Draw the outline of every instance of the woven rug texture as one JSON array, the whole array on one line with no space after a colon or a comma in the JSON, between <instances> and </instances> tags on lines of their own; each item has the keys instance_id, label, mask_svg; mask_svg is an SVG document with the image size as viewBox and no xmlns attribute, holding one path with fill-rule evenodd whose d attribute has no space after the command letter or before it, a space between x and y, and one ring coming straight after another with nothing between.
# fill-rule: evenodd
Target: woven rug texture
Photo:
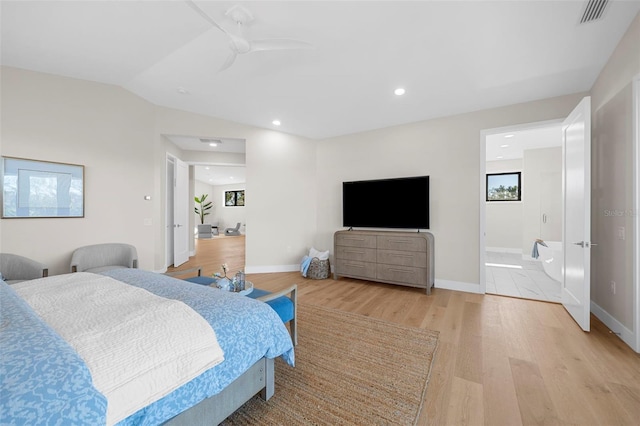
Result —
<instances>
[{"instance_id":1,"label":"woven rug texture","mask_svg":"<svg viewBox=\"0 0 640 426\"><path fill-rule=\"evenodd\" d=\"M275 365L275 395L267 402L255 396L223 422L225 426L240 425L415 425L421 410L438 341L438 332L403 326L361 315L300 303L297 311L298 339L295 369L277 359Z\"/></svg>"}]
</instances>

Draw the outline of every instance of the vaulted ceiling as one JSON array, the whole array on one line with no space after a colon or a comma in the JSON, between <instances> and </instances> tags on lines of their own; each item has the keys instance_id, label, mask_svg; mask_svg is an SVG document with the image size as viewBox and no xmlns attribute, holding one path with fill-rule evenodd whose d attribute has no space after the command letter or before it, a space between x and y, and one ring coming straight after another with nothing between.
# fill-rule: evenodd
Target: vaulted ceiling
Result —
<instances>
[{"instance_id":1,"label":"vaulted ceiling","mask_svg":"<svg viewBox=\"0 0 640 426\"><path fill-rule=\"evenodd\" d=\"M1 59L4 65L117 85L159 105L190 111L260 127L272 128L314 139L319 139L465 112L589 90L640 7L640 1L610 1L601 19L579 24L587 1L256 1L252 2L196 1L196 5L221 28L217 28L184 1L109 1L1 1L2 46ZM292 39L312 44L312 49L259 51L240 55L229 68L220 71L230 55L229 34L239 35L237 26L226 12L239 3L252 13L254 19L243 26L243 39ZM392 93L398 86L407 90L402 97ZM275 119L282 121L279 127L271 123Z\"/></svg>"}]
</instances>

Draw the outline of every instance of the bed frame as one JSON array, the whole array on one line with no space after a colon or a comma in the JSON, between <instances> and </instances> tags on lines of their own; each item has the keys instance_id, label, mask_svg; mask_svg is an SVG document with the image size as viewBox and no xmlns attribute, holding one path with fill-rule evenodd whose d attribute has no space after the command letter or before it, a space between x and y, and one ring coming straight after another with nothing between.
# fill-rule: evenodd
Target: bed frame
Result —
<instances>
[{"instance_id":1,"label":"bed frame","mask_svg":"<svg viewBox=\"0 0 640 426\"><path fill-rule=\"evenodd\" d=\"M219 393L210 397L181 413L164 423L164 425L176 426L183 425L217 425L259 392L263 400L268 400L273 396L275 388L274 377L274 360L263 357L233 382Z\"/></svg>"}]
</instances>

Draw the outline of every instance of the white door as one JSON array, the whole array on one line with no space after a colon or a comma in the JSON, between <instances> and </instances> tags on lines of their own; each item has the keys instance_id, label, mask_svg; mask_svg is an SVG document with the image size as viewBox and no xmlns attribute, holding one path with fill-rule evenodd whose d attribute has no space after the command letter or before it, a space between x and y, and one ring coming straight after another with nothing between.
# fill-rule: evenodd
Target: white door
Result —
<instances>
[{"instance_id":1,"label":"white door","mask_svg":"<svg viewBox=\"0 0 640 426\"><path fill-rule=\"evenodd\" d=\"M173 265L174 261L174 194L175 176L174 157L167 157L166 182L166 195L167 201L165 206L166 214L166 267Z\"/></svg>"},{"instance_id":2,"label":"white door","mask_svg":"<svg viewBox=\"0 0 640 426\"><path fill-rule=\"evenodd\" d=\"M542 172L540 175L540 209L541 213L540 222L540 238L545 241L562 241L562 172Z\"/></svg>"},{"instance_id":3,"label":"white door","mask_svg":"<svg viewBox=\"0 0 640 426\"><path fill-rule=\"evenodd\" d=\"M591 122L591 112L590 97L585 97L576 107L563 123L563 179L564 201L563 227L564 275L562 294L562 304L583 330L590 331L590 250L591 246L590 237L590 157L591 142L590 138Z\"/></svg>"},{"instance_id":4,"label":"white door","mask_svg":"<svg viewBox=\"0 0 640 426\"><path fill-rule=\"evenodd\" d=\"M187 164L175 158L174 203L174 263L174 268L186 262L189 257L189 207L193 204L189 202L188 179L188 168Z\"/></svg>"}]
</instances>

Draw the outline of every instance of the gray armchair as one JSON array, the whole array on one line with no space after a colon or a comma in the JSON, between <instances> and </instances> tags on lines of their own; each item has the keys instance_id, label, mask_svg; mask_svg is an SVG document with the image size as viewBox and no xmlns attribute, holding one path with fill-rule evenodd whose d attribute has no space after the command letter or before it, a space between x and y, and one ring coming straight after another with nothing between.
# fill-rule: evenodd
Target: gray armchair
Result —
<instances>
[{"instance_id":1,"label":"gray armchair","mask_svg":"<svg viewBox=\"0 0 640 426\"><path fill-rule=\"evenodd\" d=\"M225 235L230 236L239 236L240 234L239 227L240 229L241 224L242 223L238 222L235 228L226 228L225 231Z\"/></svg>"},{"instance_id":2,"label":"gray armchair","mask_svg":"<svg viewBox=\"0 0 640 426\"><path fill-rule=\"evenodd\" d=\"M80 247L73 252L71 262L71 272L99 272L113 269L126 268L137 268L138 260L137 251L135 247L129 244L117 243L105 243Z\"/></svg>"},{"instance_id":3,"label":"gray armchair","mask_svg":"<svg viewBox=\"0 0 640 426\"><path fill-rule=\"evenodd\" d=\"M14 284L22 281L46 277L48 276L48 269L46 265L31 259L18 255L6 253L0 253L0 271L5 281L9 284Z\"/></svg>"}]
</instances>

